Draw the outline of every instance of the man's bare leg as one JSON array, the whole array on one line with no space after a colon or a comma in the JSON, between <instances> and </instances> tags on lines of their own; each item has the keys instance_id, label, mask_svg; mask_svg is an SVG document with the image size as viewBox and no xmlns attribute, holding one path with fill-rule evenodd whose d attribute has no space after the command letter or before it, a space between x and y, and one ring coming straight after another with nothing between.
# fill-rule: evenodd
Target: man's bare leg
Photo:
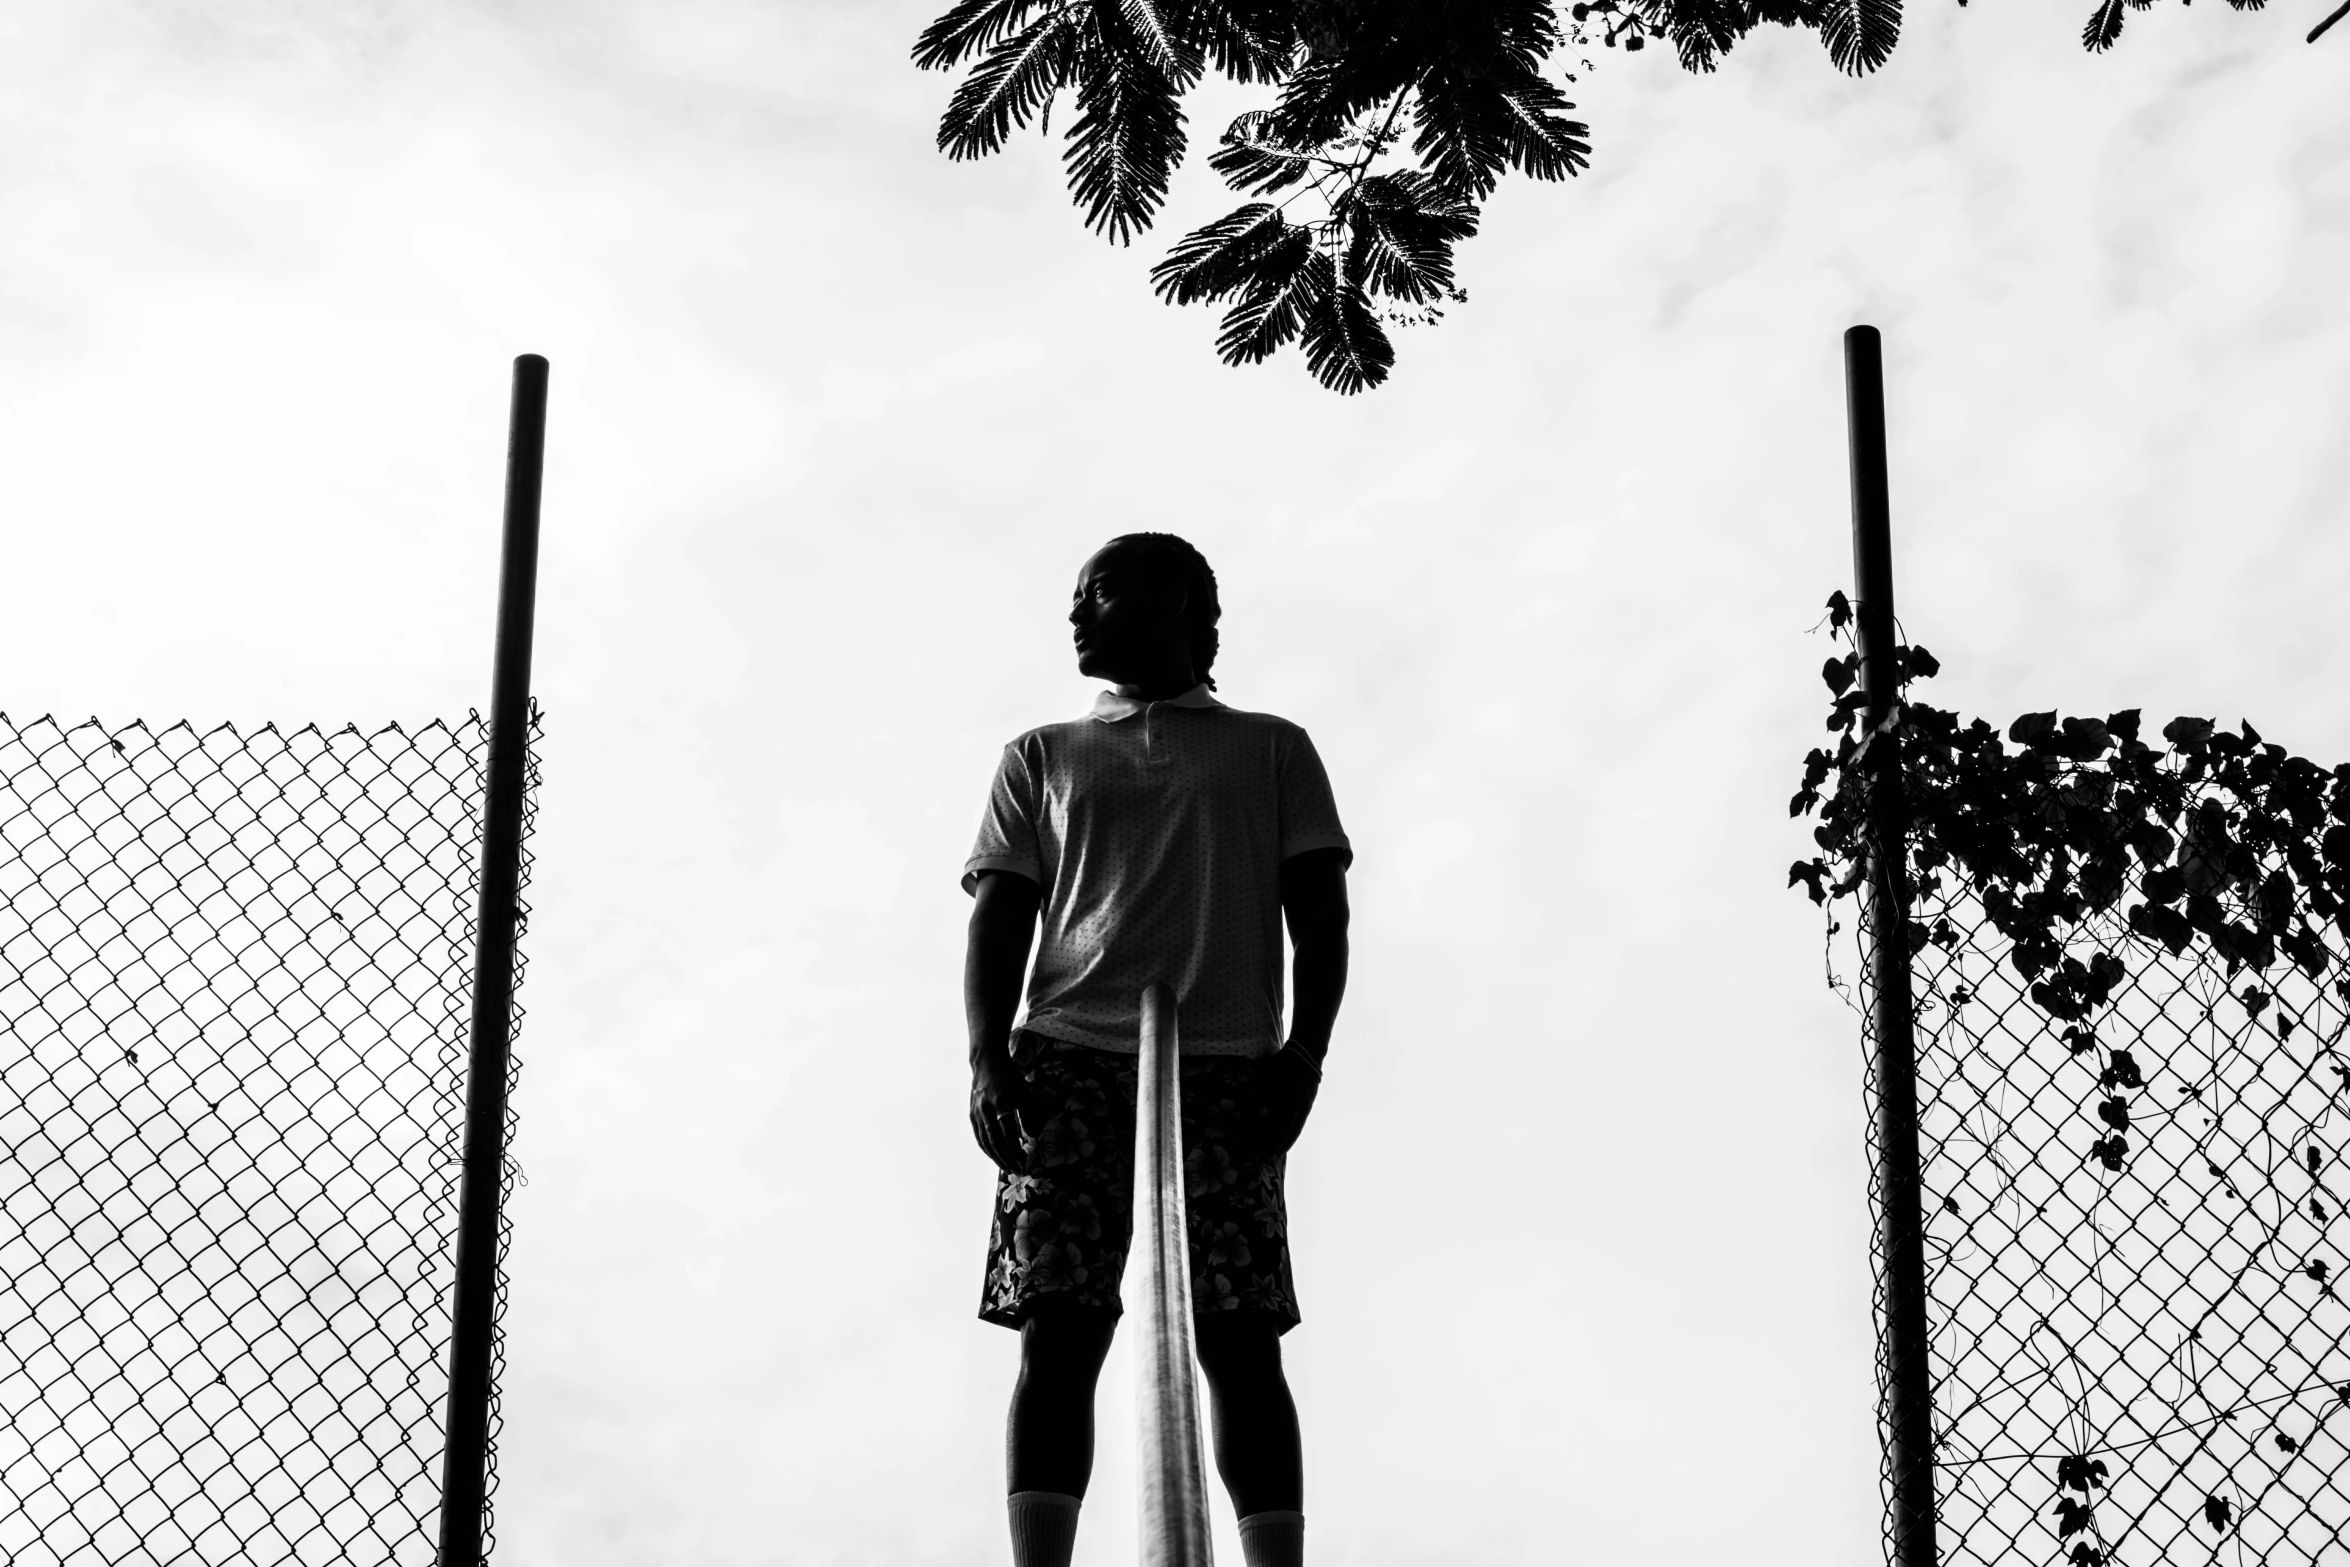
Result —
<instances>
[{"instance_id":1,"label":"man's bare leg","mask_svg":"<svg viewBox=\"0 0 2350 1567\"><path fill-rule=\"evenodd\" d=\"M1196 1321L1198 1356L1210 1390L1216 1463L1242 1524L1242 1540L1249 1567L1297 1567L1302 1560L1302 1454L1298 1415L1282 1368L1278 1328L1273 1319L1251 1311L1205 1315Z\"/></svg>"},{"instance_id":2,"label":"man's bare leg","mask_svg":"<svg viewBox=\"0 0 2350 1567\"><path fill-rule=\"evenodd\" d=\"M1093 1460L1096 1384L1114 1334L1116 1317L1107 1311L1048 1299L1033 1309L1021 1328L1022 1360L1007 1419L1007 1492L1015 1567L1067 1567L1073 1548L1078 1508L1088 1484Z\"/></svg>"}]
</instances>

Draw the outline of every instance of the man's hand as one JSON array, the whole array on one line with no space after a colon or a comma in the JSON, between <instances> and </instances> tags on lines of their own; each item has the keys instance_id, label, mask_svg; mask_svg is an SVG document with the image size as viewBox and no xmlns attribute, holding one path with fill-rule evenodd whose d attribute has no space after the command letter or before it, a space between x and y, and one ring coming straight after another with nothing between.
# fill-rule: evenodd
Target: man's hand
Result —
<instances>
[{"instance_id":1,"label":"man's hand","mask_svg":"<svg viewBox=\"0 0 2350 1567\"><path fill-rule=\"evenodd\" d=\"M1260 1133L1267 1155L1283 1155L1297 1142L1318 1093L1321 1070L1294 1042L1258 1064L1255 1083L1260 1100Z\"/></svg>"},{"instance_id":2,"label":"man's hand","mask_svg":"<svg viewBox=\"0 0 2350 1567\"><path fill-rule=\"evenodd\" d=\"M1039 887L1025 876L991 870L978 877L967 945L965 991L972 1084L970 1106L972 1129L981 1149L1004 1171L1020 1173L1022 1152L1018 1113L1030 1103L1033 1091L1011 1060L1009 1043L1037 916Z\"/></svg>"},{"instance_id":3,"label":"man's hand","mask_svg":"<svg viewBox=\"0 0 2350 1567\"><path fill-rule=\"evenodd\" d=\"M974 1065L970 1104L971 1126L980 1148L1005 1172L1017 1174L1024 1168L1022 1144L1024 1130L1019 1117L1033 1102L1033 1090L1004 1050L983 1054Z\"/></svg>"}]
</instances>

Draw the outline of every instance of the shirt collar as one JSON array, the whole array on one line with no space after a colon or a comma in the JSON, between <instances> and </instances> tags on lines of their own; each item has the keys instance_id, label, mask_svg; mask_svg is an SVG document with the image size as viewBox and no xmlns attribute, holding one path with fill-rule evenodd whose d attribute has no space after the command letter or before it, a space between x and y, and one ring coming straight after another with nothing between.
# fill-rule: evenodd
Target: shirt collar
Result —
<instances>
[{"instance_id":1,"label":"shirt collar","mask_svg":"<svg viewBox=\"0 0 2350 1567\"><path fill-rule=\"evenodd\" d=\"M1112 689L1098 693L1090 716L1105 722L1117 722L1141 712L1148 706L1155 705L1194 709L1210 709L1223 707L1203 682L1178 696L1153 704L1121 695Z\"/></svg>"}]
</instances>

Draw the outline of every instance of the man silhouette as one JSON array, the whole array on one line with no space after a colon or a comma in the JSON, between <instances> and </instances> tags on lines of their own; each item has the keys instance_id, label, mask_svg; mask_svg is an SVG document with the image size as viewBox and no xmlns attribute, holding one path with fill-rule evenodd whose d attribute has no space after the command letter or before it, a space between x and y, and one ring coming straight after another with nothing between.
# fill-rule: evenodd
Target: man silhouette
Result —
<instances>
[{"instance_id":1,"label":"man silhouette","mask_svg":"<svg viewBox=\"0 0 2350 1567\"><path fill-rule=\"evenodd\" d=\"M1070 613L1080 672L1112 682L1086 718L1031 730L1005 747L963 886L974 895L965 973L973 1134L1000 1171L981 1318L1019 1330L1023 1355L1007 1423L1007 1485L1015 1567L1067 1567L1092 1463L1094 1390L1121 1308L1117 1287L1131 1233L1135 1085L1140 993L1155 980L1172 985L1178 1001L1189 1252L1198 1356L1209 1388L1216 1465L1238 1513L1248 1567L1298 1567L1303 1555L1302 1470L1297 1413L1282 1370L1279 1338L1298 1321L1286 1240L1283 1165L1312 1105L1347 974L1347 844L1320 760L1303 730L1275 716L1234 711L1210 696L1219 614L1214 575L1196 549L1174 535L1142 533L1115 538L1082 567ZM1294 1013L1283 1037L1282 921L1293 946ZM1020 998L1041 915L1042 942Z\"/></svg>"}]
</instances>

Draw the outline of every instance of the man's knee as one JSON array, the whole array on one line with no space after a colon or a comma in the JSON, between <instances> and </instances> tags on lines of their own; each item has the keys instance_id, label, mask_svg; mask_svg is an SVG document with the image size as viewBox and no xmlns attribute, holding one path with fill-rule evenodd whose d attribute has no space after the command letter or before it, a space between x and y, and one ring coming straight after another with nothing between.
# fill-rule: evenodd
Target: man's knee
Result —
<instances>
[{"instance_id":1,"label":"man's knee","mask_svg":"<svg viewBox=\"0 0 2350 1567\"><path fill-rule=\"evenodd\" d=\"M1267 1314L1247 1311L1206 1314L1195 1320L1195 1344L1203 1373L1215 1386L1276 1383L1282 1380L1279 1324Z\"/></svg>"},{"instance_id":2,"label":"man's knee","mask_svg":"<svg viewBox=\"0 0 2350 1567\"><path fill-rule=\"evenodd\" d=\"M1116 1315L1105 1309L1047 1297L1031 1309L1021 1326L1023 1365L1031 1373L1060 1376L1097 1374L1106 1356L1115 1332Z\"/></svg>"}]
</instances>

